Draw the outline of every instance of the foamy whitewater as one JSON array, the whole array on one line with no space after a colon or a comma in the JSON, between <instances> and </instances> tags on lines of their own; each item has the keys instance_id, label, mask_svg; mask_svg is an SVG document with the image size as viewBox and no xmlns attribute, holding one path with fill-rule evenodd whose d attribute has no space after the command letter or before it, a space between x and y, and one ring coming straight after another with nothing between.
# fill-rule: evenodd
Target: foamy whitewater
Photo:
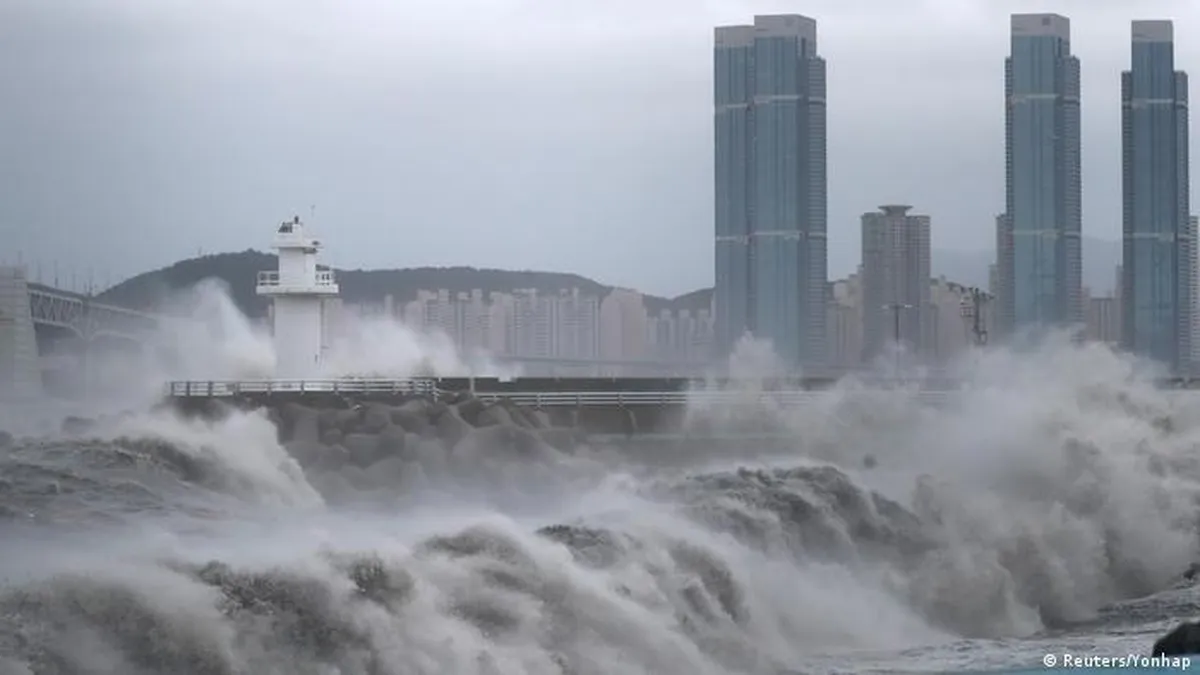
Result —
<instances>
[{"instance_id":1,"label":"foamy whitewater","mask_svg":"<svg viewBox=\"0 0 1200 675\"><path fill-rule=\"evenodd\" d=\"M754 415L789 431L786 447L756 448L750 442L717 448L612 445L546 432L523 444L471 430L449 449L430 434L403 429L403 453L368 464L312 458L297 443L282 444L267 413L240 413L214 423L183 419L138 400L133 413L104 417L97 425L60 430L61 407L5 408L0 455L0 673L265 675L502 674L588 675L967 671L1040 666L1043 653L1146 654L1159 634L1197 614L1197 594L1179 576L1197 559L1200 397L1157 391L1135 364L1101 347L1060 343L1032 353L977 355L959 368L970 387L947 409L929 409L904 392L876 392L847 380L821 403L799 411L695 408L693 418L717 427ZM228 377L269 366L270 345L210 291L198 306L213 335L182 345L177 371L195 375L204 364ZM393 327L353 342L354 368L397 374L405 368L462 369L451 353L419 353L431 343ZM149 393L125 368L108 390ZM381 422L399 428L407 416Z\"/></svg>"}]
</instances>

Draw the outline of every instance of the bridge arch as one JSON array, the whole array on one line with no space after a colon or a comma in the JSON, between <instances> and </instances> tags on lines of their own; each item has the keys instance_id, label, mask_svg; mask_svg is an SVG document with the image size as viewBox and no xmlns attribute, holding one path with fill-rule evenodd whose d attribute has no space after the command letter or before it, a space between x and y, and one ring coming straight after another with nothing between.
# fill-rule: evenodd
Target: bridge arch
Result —
<instances>
[{"instance_id":1,"label":"bridge arch","mask_svg":"<svg viewBox=\"0 0 1200 675\"><path fill-rule=\"evenodd\" d=\"M137 344L139 346L143 344L142 340L125 332L113 330L102 329L92 332L89 336L89 341L109 340L114 341L119 341Z\"/></svg>"},{"instance_id":2,"label":"bridge arch","mask_svg":"<svg viewBox=\"0 0 1200 675\"><path fill-rule=\"evenodd\" d=\"M100 330L88 336L86 344L89 355L101 357L109 354L132 355L142 355L145 351L145 346L142 341L132 336L116 331Z\"/></svg>"},{"instance_id":3,"label":"bridge arch","mask_svg":"<svg viewBox=\"0 0 1200 675\"><path fill-rule=\"evenodd\" d=\"M70 324L54 322L34 322L34 333L39 355L45 356L68 351L79 351L84 340L81 331L76 327Z\"/></svg>"}]
</instances>

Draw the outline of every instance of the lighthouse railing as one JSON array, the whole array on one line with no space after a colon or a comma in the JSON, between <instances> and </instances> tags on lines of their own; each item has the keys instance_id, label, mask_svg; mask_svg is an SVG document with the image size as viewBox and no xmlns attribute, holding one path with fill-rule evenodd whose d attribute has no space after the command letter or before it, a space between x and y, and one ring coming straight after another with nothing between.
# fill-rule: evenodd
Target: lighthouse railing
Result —
<instances>
[{"instance_id":1,"label":"lighthouse railing","mask_svg":"<svg viewBox=\"0 0 1200 675\"><path fill-rule=\"evenodd\" d=\"M274 270L270 271L261 271L257 273L256 285L262 287L276 287L282 285L279 272ZM315 282L318 287L336 285L335 273L331 270L321 270L316 272Z\"/></svg>"}]
</instances>

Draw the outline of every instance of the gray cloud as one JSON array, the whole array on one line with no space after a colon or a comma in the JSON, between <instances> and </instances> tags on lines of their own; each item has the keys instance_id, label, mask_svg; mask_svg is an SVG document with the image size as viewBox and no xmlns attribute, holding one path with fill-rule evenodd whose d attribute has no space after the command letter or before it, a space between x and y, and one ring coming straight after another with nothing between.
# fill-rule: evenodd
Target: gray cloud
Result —
<instances>
[{"instance_id":1,"label":"gray cloud","mask_svg":"<svg viewBox=\"0 0 1200 675\"><path fill-rule=\"evenodd\" d=\"M933 216L935 245L948 248L989 248L993 218L1003 205L1002 80L1009 11L1058 11L1071 16L1074 48L1084 67L1085 227L1093 236L1116 237L1119 225L1118 71L1127 66L1129 19L1165 16L1177 22L1179 68L1200 65L1200 10L1181 1L1042 3L956 0L836 3L591 0L458 0L454 3L308 0L103 0L7 0L0 13L0 231L5 259L19 249L31 260L121 277L197 252L263 247L276 220L316 204L316 225L329 243L332 262L353 267L461 264L569 270L659 293L676 293L711 282L711 38L713 25L748 21L755 12L804 11L819 19L820 49L829 62L831 272L844 275L858 260L858 215L880 203L903 201Z\"/></svg>"}]
</instances>

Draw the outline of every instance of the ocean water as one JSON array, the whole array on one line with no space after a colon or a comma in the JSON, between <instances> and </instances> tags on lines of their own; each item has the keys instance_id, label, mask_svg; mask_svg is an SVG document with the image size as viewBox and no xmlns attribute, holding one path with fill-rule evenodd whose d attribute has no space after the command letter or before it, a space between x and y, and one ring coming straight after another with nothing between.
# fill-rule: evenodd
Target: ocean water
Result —
<instances>
[{"instance_id":1,"label":"ocean water","mask_svg":"<svg viewBox=\"0 0 1200 675\"><path fill-rule=\"evenodd\" d=\"M1045 657L1148 655L1153 641L1180 621L1195 619L1200 595L1180 574L1199 558L1196 517L1200 479L1200 396L1158 392L1134 364L1101 348L1061 345L1033 354L986 354L961 367L971 387L950 408L927 409L903 392L877 392L848 382L821 403L801 410L750 410L751 405L692 411L718 427L749 415L769 417L795 441L763 449L731 440L721 449L609 447L601 444L515 449L479 436L450 448L430 439L412 445L402 459L362 467L293 457L264 413L239 413L214 423L187 419L143 405L74 436L57 430L63 407L5 406L0 422L15 438L0 450L0 674L413 675L649 675L1044 671Z\"/></svg>"}]
</instances>

